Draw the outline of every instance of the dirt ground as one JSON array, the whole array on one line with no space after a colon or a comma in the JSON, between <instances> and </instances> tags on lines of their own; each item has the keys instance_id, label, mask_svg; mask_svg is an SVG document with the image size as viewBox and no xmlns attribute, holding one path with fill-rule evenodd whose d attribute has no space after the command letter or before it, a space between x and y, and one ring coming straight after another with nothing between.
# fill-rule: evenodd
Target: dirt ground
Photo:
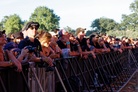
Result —
<instances>
[{"instance_id":1,"label":"dirt ground","mask_svg":"<svg viewBox=\"0 0 138 92\"><path fill-rule=\"evenodd\" d=\"M129 82L127 84L120 92L138 92L138 72L136 72Z\"/></svg>"}]
</instances>

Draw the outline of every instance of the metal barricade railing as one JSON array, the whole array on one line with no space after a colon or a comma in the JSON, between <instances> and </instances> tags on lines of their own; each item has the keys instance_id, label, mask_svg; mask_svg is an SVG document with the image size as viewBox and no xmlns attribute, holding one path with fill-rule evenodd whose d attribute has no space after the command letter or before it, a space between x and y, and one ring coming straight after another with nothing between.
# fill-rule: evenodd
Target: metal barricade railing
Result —
<instances>
[{"instance_id":1,"label":"metal barricade railing","mask_svg":"<svg viewBox=\"0 0 138 92\"><path fill-rule=\"evenodd\" d=\"M23 71L21 72L17 72L15 67L0 68L0 92L30 92L30 89L28 85L28 76L27 78L28 72L28 64L23 64Z\"/></svg>"},{"instance_id":2,"label":"metal barricade railing","mask_svg":"<svg viewBox=\"0 0 138 92\"><path fill-rule=\"evenodd\" d=\"M135 71L137 68L137 61L134 54L131 52L130 51L132 50L126 50L122 52L124 53L117 52L113 52L100 54L97 55L96 59L92 59L94 58L90 56L88 59L78 58L80 57L76 57L64 59L63 58L62 62L58 61L57 64L57 68L59 69L60 73L61 76L64 81L66 81L65 87L68 88L69 88L69 92L75 92L69 79L70 76L77 76L80 80L82 84L81 91L85 91L83 90L90 92L92 91L97 92L115 92L119 90L131 76ZM62 63L64 61L68 62L68 66L67 69L64 69ZM134 64L134 66L130 66L130 62L133 64ZM58 86L58 79L56 79L56 83ZM60 92L62 90L56 90L56 92ZM129 58L132 58L131 61L129 61ZM58 65L59 63L59 67Z\"/></svg>"},{"instance_id":3,"label":"metal barricade railing","mask_svg":"<svg viewBox=\"0 0 138 92\"><path fill-rule=\"evenodd\" d=\"M39 67L36 65L34 64L36 63L30 63L29 72L28 73L29 77L28 75L29 79L29 83L28 81L30 88L31 92L55 92L55 76L54 71L52 71L46 72L46 67L44 66Z\"/></svg>"}]
</instances>

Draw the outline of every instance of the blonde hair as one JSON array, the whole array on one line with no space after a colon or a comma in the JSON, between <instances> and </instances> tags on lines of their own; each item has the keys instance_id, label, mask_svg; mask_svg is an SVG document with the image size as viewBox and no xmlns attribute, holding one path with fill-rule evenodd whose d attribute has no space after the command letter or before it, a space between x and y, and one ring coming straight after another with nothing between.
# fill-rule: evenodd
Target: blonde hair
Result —
<instances>
[{"instance_id":1,"label":"blonde hair","mask_svg":"<svg viewBox=\"0 0 138 92\"><path fill-rule=\"evenodd\" d=\"M40 34L39 39L39 40L42 46L43 43L49 43L51 38L52 38L52 35L48 32L42 32L42 34Z\"/></svg>"}]
</instances>

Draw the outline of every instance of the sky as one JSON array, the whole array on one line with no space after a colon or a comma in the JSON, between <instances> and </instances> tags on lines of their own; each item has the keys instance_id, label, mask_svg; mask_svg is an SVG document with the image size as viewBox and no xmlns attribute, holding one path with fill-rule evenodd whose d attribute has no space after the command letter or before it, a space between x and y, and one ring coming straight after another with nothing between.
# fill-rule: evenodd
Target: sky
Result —
<instances>
[{"instance_id":1,"label":"sky","mask_svg":"<svg viewBox=\"0 0 138 92\"><path fill-rule=\"evenodd\" d=\"M104 17L108 18L113 19L117 22L121 22L122 13L127 15L131 13L129 7L132 2L134 2L134 0L0 0L1 1L0 6L0 20L2 20L4 16L7 16L15 14L19 15L22 20L29 20L29 18L36 8L40 6L45 6L49 8L50 9L54 10L54 13L59 16L60 16L60 22L59 20L60 26L60 28L63 28L68 26L74 29L81 27L86 28L87 30L91 29L90 26L93 20L98 19L96 18Z\"/></svg>"}]
</instances>

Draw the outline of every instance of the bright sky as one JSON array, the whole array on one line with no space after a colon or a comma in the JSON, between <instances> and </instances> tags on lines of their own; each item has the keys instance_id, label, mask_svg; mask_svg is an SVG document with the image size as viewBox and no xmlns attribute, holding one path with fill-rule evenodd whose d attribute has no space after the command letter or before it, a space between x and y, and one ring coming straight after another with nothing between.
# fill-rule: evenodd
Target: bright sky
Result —
<instances>
[{"instance_id":1,"label":"bright sky","mask_svg":"<svg viewBox=\"0 0 138 92\"><path fill-rule=\"evenodd\" d=\"M41 6L45 6L51 9L53 9L55 14L59 16L60 16L60 28L66 27L68 26L74 29L78 28L79 27L83 27L89 29L90 29L90 26L93 20L97 18L104 17L113 19L117 22L120 22L122 14L130 14L131 12L129 9L130 4L135 1L133 0L0 0L0 20L5 16L7 15L8 16L12 14L16 14L20 16L22 20L28 20L31 15L31 13L33 13L36 7Z\"/></svg>"}]
</instances>

